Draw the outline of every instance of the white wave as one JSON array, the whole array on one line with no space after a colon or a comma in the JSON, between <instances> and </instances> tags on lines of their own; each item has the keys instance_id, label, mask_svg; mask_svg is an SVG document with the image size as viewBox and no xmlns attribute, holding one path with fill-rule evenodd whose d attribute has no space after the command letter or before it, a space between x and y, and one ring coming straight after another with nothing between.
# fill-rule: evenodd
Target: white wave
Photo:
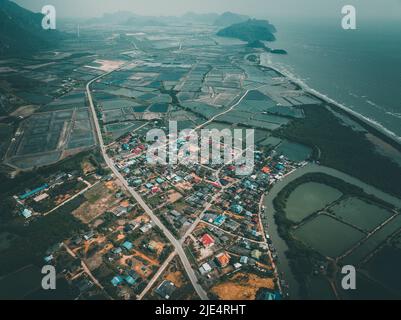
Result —
<instances>
[{"instance_id":1,"label":"white wave","mask_svg":"<svg viewBox=\"0 0 401 320\"><path fill-rule=\"evenodd\" d=\"M385 108L381 106L370 100L365 100L365 102L374 107L382 111L387 112Z\"/></svg>"},{"instance_id":2,"label":"white wave","mask_svg":"<svg viewBox=\"0 0 401 320\"><path fill-rule=\"evenodd\" d=\"M360 118L374 126L386 134L395 139L401 142L401 137L397 135L382 124L376 120L363 115L351 109L343 104L338 102L326 95L314 89L313 89L300 78L295 75L291 72L282 64L273 64L270 58L268 65L262 64L264 62L261 58L261 64L267 67L269 67L284 75L290 80L297 84L306 92L308 92L320 98L341 108L355 116Z\"/></svg>"},{"instance_id":3,"label":"white wave","mask_svg":"<svg viewBox=\"0 0 401 320\"><path fill-rule=\"evenodd\" d=\"M401 113L398 113L387 111L386 114L390 115L397 118L401 118Z\"/></svg>"},{"instance_id":4,"label":"white wave","mask_svg":"<svg viewBox=\"0 0 401 320\"><path fill-rule=\"evenodd\" d=\"M358 98L359 98L361 97L356 94L351 92L348 93L348 94L353 97Z\"/></svg>"}]
</instances>

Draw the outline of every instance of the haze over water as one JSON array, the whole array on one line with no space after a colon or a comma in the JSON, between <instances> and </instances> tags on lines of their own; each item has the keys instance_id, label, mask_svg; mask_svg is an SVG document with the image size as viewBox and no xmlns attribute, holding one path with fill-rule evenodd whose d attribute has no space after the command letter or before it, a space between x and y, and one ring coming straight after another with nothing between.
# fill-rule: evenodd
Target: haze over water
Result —
<instances>
[{"instance_id":1,"label":"haze over water","mask_svg":"<svg viewBox=\"0 0 401 320\"><path fill-rule=\"evenodd\" d=\"M401 22L365 22L359 23L357 30L343 30L340 26L340 19L336 23L321 21L305 21L300 22L288 21L273 21L278 30L277 41L271 44L272 47L285 49L290 53L286 56L276 55L271 56L272 62L280 67L285 69L314 89L336 101L377 122L400 137L401 133Z\"/></svg>"}]
</instances>

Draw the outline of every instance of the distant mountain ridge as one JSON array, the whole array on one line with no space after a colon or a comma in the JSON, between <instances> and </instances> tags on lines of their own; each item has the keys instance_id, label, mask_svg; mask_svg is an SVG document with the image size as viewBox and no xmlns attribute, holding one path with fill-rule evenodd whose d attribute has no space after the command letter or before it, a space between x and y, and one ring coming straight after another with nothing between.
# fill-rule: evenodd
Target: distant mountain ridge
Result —
<instances>
[{"instance_id":1,"label":"distant mountain ridge","mask_svg":"<svg viewBox=\"0 0 401 320\"><path fill-rule=\"evenodd\" d=\"M85 21L86 24L93 25L109 25L132 26L163 26L167 23L175 20L175 17L165 16L159 16L161 17L153 16L144 16L138 15L132 12L126 11L118 11L116 12L103 14L101 17L91 18Z\"/></svg>"},{"instance_id":2,"label":"distant mountain ridge","mask_svg":"<svg viewBox=\"0 0 401 320\"><path fill-rule=\"evenodd\" d=\"M200 13L202 14L191 12L187 12L187 13L181 16L180 19L185 21L209 24L213 24L213 23L219 16L219 14L215 13Z\"/></svg>"},{"instance_id":3,"label":"distant mountain ridge","mask_svg":"<svg viewBox=\"0 0 401 320\"><path fill-rule=\"evenodd\" d=\"M101 17L91 18L86 21L87 24L123 24L130 19L135 18L138 16L133 13L128 11L116 11L118 12L108 13L104 13Z\"/></svg>"},{"instance_id":4,"label":"distant mountain ridge","mask_svg":"<svg viewBox=\"0 0 401 320\"><path fill-rule=\"evenodd\" d=\"M249 16L243 15L238 14L230 12L224 12L224 13L217 17L218 18L214 21L214 25L224 27L229 26L233 24L240 23L249 20L250 18Z\"/></svg>"},{"instance_id":5,"label":"distant mountain ridge","mask_svg":"<svg viewBox=\"0 0 401 320\"><path fill-rule=\"evenodd\" d=\"M16 54L28 54L37 50L51 46L61 38L61 34L57 31L53 30L44 30L42 27L42 23L43 15L40 13L34 13L21 7L15 3L8 0L0 0L0 56Z\"/></svg>"},{"instance_id":6,"label":"distant mountain ridge","mask_svg":"<svg viewBox=\"0 0 401 320\"><path fill-rule=\"evenodd\" d=\"M140 17L131 17L123 23L124 25L131 26L166 26L166 23L161 20L161 19L154 18Z\"/></svg>"},{"instance_id":7,"label":"distant mountain ridge","mask_svg":"<svg viewBox=\"0 0 401 320\"><path fill-rule=\"evenodd\" d=\"M213 25L223 27L248 20L248 16L238 14L230 12L226 12L222 14L212 13L200 13L188 12L180 16L143 16L127 11L119 11L112 13L106 13L99 17L90 19L85 22L88 24L106 25L110 24L130 26L128 25L137 26L163 26L169 23L176 23L180 24L185 23L196 23Z\"/></svg>"}]
</instances>

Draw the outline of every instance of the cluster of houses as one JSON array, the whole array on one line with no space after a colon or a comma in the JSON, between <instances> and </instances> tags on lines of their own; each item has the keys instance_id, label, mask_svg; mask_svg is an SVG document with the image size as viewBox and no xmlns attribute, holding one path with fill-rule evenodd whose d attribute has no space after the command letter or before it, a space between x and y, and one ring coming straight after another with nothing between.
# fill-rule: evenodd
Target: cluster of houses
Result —
<instances>
[{"instance_id":1,"label":"cluster of houses","mask_svg":"<svg viewBox=\"0 0 401 320\"><path fill-rule=\"evenodd\" d=\"M205 259L201 259L200 267L198 269L199 273L203 276L207 276L208 278L212 278L211 273L219 268L223 268L227 267L230 263L231 257L229 253L220 249L222 248L221 244L220 239L215 240L215 236L211 235L210 233L206 232L198 239L199 243L202 248L199 248L200 250L205 249L209 251L208 257ZM227 237L227 241L229 240Z\"/></svg>"},{"instance_id":2,"label":"cluster of houses","mask_svg":"<svg viewBox=\"0 0 401 320\"><path fill-rule=\"evenodd\" d=\"M50 194L52 189L63 184L67 181L70 181L77 178L78 174L77 172L66 173L62 173L54 174L47 179L47 182L37 186L29 187L22 193L14 196L17 206L18 214L26 220L32 217L40 214L34 210L35 204L38 204L43 201L51 198Z\"/></svg>"},{"instance_id":3,"label":"cluster of houses","mask_svg":"<svg viewBox=\"0 0 401 320\"><path fill-rule=\"evenodd\" d=\"M271 276L271 270L265 266L269 263L267 252L274 249L269 240L265 243L266 236L261 229L260 213L264 208L261 199L271 185L300 165L289 161L272 150L254 151L255 161L253 173L245 176L237 176L235 164L225 166L192 164L184 165L156 165L149 163L145 152L149 146L141 138L132 132L115 147L113 159L117 167L131 186L143 196L145 200L162 219L163 223L179 238L194 222L201 212L203 212L201 234L198 229L192 234L193 244L190 248L197 261L196 268L201 276L211 281L228 272L234 272L244 268L250 268ZM164 281L158 289L161 297L170 297L173 284ZM118 284L124 283L124 276L120 276ZM211 208L204 212L204 208L212 203ZM277 255L273 254L273 260Z\"/></svg>"},{"instance_id":4,"label":"cluster of houses","mask_svg":"<svg viewBox=\"0 0 401 320\"><path fill-rule=\"evenodd\" d=\"M220 278L222 274L225 274L238 271L245 268L247 269L251 268L259 272L271 276L271 271L260 266L265 262L262 258L267 255L268 247L266 244L251 241L243 238L228 234L220 229L212 226L208 226L196 231L195 234L199 234L192 248L193 254L197 257L198 269L200 275L213 286L213 280Z\"/></svg>"},{"instance_id":5,"label":"cluster of houses","mask_svg":"<svg viewBox=\"0 0 401 320\"><path fill-rule=\"evenodd\" d=\"M283 157L272 157L270 152L265 154L258 153L256 159L261 158L256 162L253 174L243 177L236 183L225 189L221 196L215 201L215 212L208 212L204 215L203 220L208 223L229 232L258 241L264 240L260 228L259 213L264 207L260 202L263 195L271 184L293 169L294 165L290 162L286 161ZM227 181L228 177L235 179L235 166L228 166L222 170L222 174L227 177L220 180L221 185L227 185ZM262 161L262 158L267 160Z\"/></svg>"},{"instance_id":6,"label":"cluster of houses","mask_svg":"<svg viewBox=\"0 0 401 320\"><path fill-rule=\"evenodd\" d=\"M103 222L99 225L79 234L73 238L65 241L70 251L74 253L76 258L67 263L63 263L67 280L71 281L79 290L80 294L89 294L97 290L93 286L93 281L89 280L84 276L78 276L83 273L79 258L85 257L85 261L91 261L92 257L101 258L102 263L95 268L102 266L106 269L104 278L98 278L103 286L112 288L116 295L123 297L132 297L139 293L146 284L147 279L155 272L154 265L148 262L150 261L157 263L161 252L166 247L164 242L154 230L155 226L149 217L123 197L116 194L117 203L107 209L107 213L100 218ZM58 246L55 250L49 251L45 259L46 263L57 263L61 254L59 249L63 246ZM93 271L92 267L87 267Z\"/></svg>"},{"instance_id":7,"label":"cluster of houses","mask_svg":"<svg viewBox=\"0 0 401 320\"><path fill-rule=\"evenodd\" d=\"M113 159L118 169L131 186L143 197L150 207L154 209L160 210L161 215L175 234L183 234L206 204L210 202L214 194L220 190L222 186L215 176L213 169L198 164L182 165L155 165L149 163L146 154L147 146L137 134L131 133L114 147L113 152ZM138 153L139 150L144 150Z\"/></svg>"}]
</instances>

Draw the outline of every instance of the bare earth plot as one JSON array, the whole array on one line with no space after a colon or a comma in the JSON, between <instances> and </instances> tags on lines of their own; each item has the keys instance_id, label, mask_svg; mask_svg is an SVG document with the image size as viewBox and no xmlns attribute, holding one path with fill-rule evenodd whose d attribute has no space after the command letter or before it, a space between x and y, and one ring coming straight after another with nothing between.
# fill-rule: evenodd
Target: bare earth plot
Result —
<instances>
[{"instance_id":1,"label":"bare earth plot","mask_svg":"<svg viewBox=\"0 0 401 320\"><path fill-rule=\"evenodd\" d=\"M274 289L274 283L272 278L263 278L258 276L254 274L246 274L241 272L235 274L230 280L217 285L212 288L212 292L218 295L219 298L223 300L255 300L257 291L262 288Z\"/></svg>"},{"instance_id":2,"label":"bare earth plot","mask_svg":"<svg viewBox=\"0 0 401 320\"><path fill-rule=\"evenodd\" d=\"M74 216L79 219L84 223L90 223L94 219L104 212L115 202L116 202L115 193L117 189L115 185L111 183L106 184L104 183L99 183L91 189L84 194L85 198L89 200L84 203L77 209L73 213Z\"/></svg>"}]
</instances>

